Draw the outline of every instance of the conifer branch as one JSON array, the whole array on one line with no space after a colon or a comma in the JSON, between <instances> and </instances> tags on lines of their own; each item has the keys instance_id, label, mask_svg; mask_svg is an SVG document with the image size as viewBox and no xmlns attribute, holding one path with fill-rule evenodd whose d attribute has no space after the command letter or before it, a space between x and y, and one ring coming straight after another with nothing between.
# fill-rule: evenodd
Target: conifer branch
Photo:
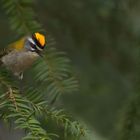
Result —
<instances>
[{"instance_id":1,"label":"conifer branch","mask_svg":"<svg viewBox=\"0 0 140 140\"><path fill-rule=\"evenodd\" d=\"M19 88L17 83L13 81L13 77L6 73L0 70L0 118L9 122L14 121L17 129L25 130L26 135L22 140L51 140L54 136L57 137L57 135L53 133L48 133L42 126L38 118L44 116L52 118L53 121L57 123L57 122L65 128L65 135L70 132L70 134L76 137L80 137L78 136L84 134L84 130L79 123L74 121L70 121L70 118L68 117L60 110L50 108L48 102L46 101L46 97L42 91L45 90L46 94L50 94L50 101L55 100L57 95L59 95L63 93L70 92L77 90L78 86L78 81L72 76L69 60L63 53L56 51L56 49L47 49L45 55L44 60L38 60L32 70L36 74L31 76L35 78L31 84L32 85L40 81L44 84L37 88L39 89L33 88L35 89L31 88L30 84L24 86L27 87L22 95L19 92ZM11 29L15 31L19 35L27 35L36 31L42 31L41 25L35 20L35 14L31 6L33 4L33 0L2 0L2 5L9 19Z\"/></svg>"}]
</instances>

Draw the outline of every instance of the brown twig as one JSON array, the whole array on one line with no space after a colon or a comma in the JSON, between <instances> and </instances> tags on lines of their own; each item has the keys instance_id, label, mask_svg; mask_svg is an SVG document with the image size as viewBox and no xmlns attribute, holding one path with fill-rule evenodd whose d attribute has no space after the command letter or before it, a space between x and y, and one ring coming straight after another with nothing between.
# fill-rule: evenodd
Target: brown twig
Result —
<instances>
[{"instance_id":1,"label":"brown twig","mask_svg":"<svg viewBox=\"0 0 140 140\"><path fill-rule=\"evenodd\" d=\"M13 93L13 91L11 87L10 87L8 92L9 96L9 97L12 101L13 102L16 109L17 112L18 110L18 109L15 97Z\"/></svg>"}]
</instances>

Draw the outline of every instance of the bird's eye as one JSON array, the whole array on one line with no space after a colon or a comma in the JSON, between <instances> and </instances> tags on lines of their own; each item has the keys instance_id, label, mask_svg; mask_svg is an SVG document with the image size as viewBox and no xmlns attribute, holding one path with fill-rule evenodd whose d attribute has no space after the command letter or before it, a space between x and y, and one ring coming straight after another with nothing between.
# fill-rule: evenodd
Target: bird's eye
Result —
<instances>
[{"instance_id":1,"label":"bird's eye","mask_svg":"<svg viewBox=\"0 0 140 140\"><path fill-rule=\"evenodd\" d=\"M30 42L30 46L31 46L30 50L33 51L35 51L36 47L36 45Z\"/></svg>"},{"instance_id":2,"label":"bird's eye","mask_svg":"<svg viewBox=\"0 0 140 140\"><path fill-rule=\"evenodd\" d=\"M31 48L35 48L36 45L30 42L30 44Z\"/></svg>"}]
</instances>

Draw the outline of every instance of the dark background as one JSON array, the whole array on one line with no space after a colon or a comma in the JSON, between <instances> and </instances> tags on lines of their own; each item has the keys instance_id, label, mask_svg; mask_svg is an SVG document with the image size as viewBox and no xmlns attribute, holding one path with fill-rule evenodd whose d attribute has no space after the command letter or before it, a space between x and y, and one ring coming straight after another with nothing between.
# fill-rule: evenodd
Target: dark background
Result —
<instances>
[{"instance_id":1,"label":"dark background","mask_svg":"<svg viewBox=\"0 0 140 140\"><path fill-rule=\"evenodd\" d=\"M86 124L89 130L89 139L94 140L114 139L120 134L118 131L118 126L120 123L122 112L125 112L125 106L134 98L139 94L140 72L140 2L136 0L63 0L44 0L38 1L33 6L37 16L37 20L41 23L51 37L53 37L56 42L55 46L59 50L66 51L69 58L71 58L73 67L75 74L79 80L80 86L80 92L62 95L61 100L65 109L78 119L79 119ZM10 30L7 17L1 9L0 14L0 45L3 46L13 40L13 32ZM137 128L138 134L140 130L140 125ZM139 135L133 139L134 140L139 139Z\"/></svg>"}]
</instances>

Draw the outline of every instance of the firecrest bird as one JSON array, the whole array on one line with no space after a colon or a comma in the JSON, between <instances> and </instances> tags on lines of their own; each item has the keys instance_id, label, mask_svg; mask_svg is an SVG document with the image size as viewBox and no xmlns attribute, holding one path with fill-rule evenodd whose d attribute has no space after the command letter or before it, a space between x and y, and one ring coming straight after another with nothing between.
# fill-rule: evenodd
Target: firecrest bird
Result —
<instances>
[{"instance_id":1,"label":"firecrest bird","mask_svg":"<svg viewBox=\"0 0 140 140\"><path fill-rule=\"evenodd\" d=\"M43 34L37 32L32 35L28 36L26 36L15 42L9 45L2 54L0 54L1 59L1 63L3 64L9 69L13 72L13 74L17 76L21 79L23 78L23 73L27 68L31 66L34 61L40 56L42 56L42 53L44 48L46 44L45 37Z\"/></svg>"}]
</instances>

